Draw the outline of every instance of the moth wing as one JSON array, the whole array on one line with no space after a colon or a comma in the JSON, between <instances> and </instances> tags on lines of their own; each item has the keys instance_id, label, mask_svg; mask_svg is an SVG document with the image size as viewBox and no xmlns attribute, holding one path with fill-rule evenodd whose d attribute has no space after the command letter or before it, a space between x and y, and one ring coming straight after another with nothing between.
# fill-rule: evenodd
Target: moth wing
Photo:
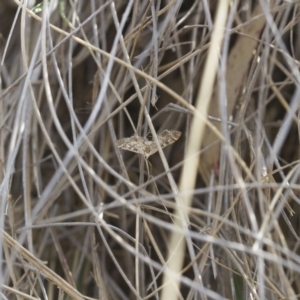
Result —
<instances>
[{"instance_id":1,"label":"moth wing","mask_svg":"<svg viewBox=\"0 0 300 300\"><path fill-rule=\"evenodd\" d=\"M150 141L146 139L143 142L143 149L144 155L148 160L148 157L152 155L158 151L157 146L154 141Z\"/></svg>"},{"instance_id":2,"label":"moth wing","mask_svg":"<svg viewBox=\"0 0 300 300\"><path fill-rule=\"evenodd\" d=\"M142 147L144 138L136 136L133 136L129 138L124 138L116 141L115 143L120 149L137 153L142 154L144 155L143 146Z\"/></svg>"},{"instance_id":3,"label":"moth wing","mask_svg":"<svg viewBox=\"0 0 300 300\"><path fill-rule=\"evenodd\" d=\"M160 133L158 137L160 142L161 147L164 148L170 145L175 142L180 138L181 134L181 132L180 131L166 130L165 130L161 133Z\"/></svg>"},{"instance_id":4,"label":"moth wing","mask_svg":"<svg viewBox=\"0 0 300 300\"><path fill-rule=\"evenodd\" d=\"M174 140L174 142L178 140L180 137L182 133L179 131L170 131L170 134L171 136Z\"/></svg>"},{"instance_id":5,"label":"moth wing","mask_svg":"<svg viewBox=\"0 0 300 300\"><path fill-rule=\"evenodd\" d=\"M123 139L116 140L115 143L118 148L122 148L125 144L126 145L130 139L128 138L121 138Z\"/></svg>"}]
</instances>

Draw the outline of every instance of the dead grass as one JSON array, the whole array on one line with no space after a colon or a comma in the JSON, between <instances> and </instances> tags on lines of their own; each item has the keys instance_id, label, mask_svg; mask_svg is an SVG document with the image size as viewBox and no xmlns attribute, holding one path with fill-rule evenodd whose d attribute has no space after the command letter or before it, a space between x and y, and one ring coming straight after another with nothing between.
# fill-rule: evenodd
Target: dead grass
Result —
<instances>
[{"instance_id":1,"label":"dead grass","mask_svg":"<svg viewBox=\"0 0 300 300\"><path fill-rule=\"evenodd\" d=\"M0 4L0 99L1 235L0 299L213 299L300 299L299 198L300 79L299 66L299 6L297 2L279 0L243 1L133 1L80 0L66 1L65 18L54 0L38 14L31 11L35 1L2 0ZM145 138L156 143L157 152L149 157L117 147L116 140L139 135L139 141L148 145ZM167 129L183 132L179 140L165 147L159 134Z\"/></svg>"}]
</instances>

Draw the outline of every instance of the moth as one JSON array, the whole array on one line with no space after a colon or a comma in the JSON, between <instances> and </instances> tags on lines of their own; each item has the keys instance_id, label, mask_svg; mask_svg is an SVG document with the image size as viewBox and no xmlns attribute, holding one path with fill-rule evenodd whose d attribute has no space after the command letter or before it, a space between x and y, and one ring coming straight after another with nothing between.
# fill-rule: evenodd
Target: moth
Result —
<instances>
[{"instance_id":1,"label":"moth","mask_svg":"<svg viewBox=\"0 0 300 300\"><path fill-rule=\"evenodd\" d=\"M128 138L124 138L116 141L115 143L118 148L129 151L141 154L147 159L152 155L158 151L156 143L153 139L149 140L146 138L135 135ZM165 130L159 134L158 133L158 138L161 148L165 148L178 140L181 135L181 131Z\"/></svg>"}]
</instances>

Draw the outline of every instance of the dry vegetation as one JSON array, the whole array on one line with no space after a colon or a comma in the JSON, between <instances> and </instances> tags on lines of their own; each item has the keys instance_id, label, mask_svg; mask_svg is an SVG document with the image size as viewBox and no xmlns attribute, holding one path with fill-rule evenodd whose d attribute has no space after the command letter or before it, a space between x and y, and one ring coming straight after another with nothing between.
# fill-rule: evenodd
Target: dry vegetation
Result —
<instances>
[{"instance_id":1,"label":"dry vegetation","mask_svg":"<svg viewBox=\"0 0 300 300\"><path fill-rule=\"evenodd\" d=\"M0 156L1 234L0 299L192 299L300 299L300 192L299 138L300 134L300 75L299 70L300 48L299 1L277 0L162 0L142 1L74 0L46 1L42 11L36 14L31 10L39 1L0 0ZM160 133L166 130L181 131L181 137L165 148ZM130 141L140 141L138 152L147 151L147 143L154 153L150 156L122 150ZM133 136L132 140L115 141Z\"/></svg>"}]
</instances>

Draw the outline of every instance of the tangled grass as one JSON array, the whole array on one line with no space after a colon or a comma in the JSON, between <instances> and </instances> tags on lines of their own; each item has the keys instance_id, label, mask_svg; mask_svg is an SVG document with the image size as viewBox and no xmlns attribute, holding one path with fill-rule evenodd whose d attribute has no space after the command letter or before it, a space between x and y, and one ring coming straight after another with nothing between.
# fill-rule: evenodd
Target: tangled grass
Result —
<instances>
[{"instance_id":1,"label":"tangled grass","mask_svg":"<svg viewBox=\"0 0 300 300\"><path fill-rule=\"evenodd\" d=\"M299 63L300 51L299 2L284 0L210 0L130 1L116 0L58 0L44 1L38 12L35 1L2 0L0 4L0 152L1 240L0 299L202 299L300 299L300 223L299 194L300 82ZM167 140L161 132L176 132L176 139Z\"/></svg>"}]
</instances>

